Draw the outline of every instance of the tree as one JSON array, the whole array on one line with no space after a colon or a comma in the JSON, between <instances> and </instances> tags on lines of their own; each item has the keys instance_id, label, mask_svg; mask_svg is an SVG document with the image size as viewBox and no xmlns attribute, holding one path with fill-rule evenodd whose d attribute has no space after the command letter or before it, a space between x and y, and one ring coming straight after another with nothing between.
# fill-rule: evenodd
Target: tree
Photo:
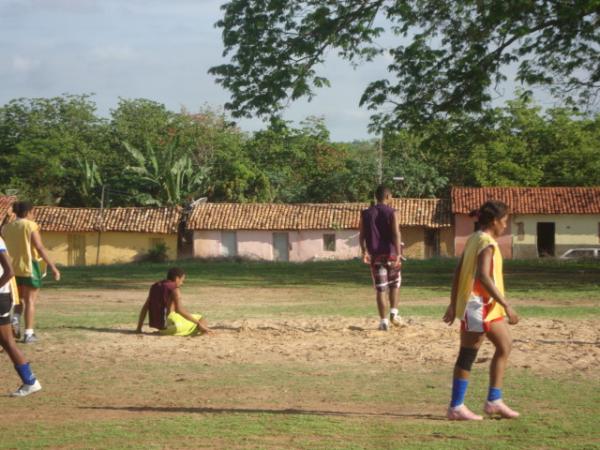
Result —
<instances>
[{"instance_id":1,"label":"tree","mask_svg":"<svg viewBox=\"0 0 600 450\"><path fill-rule=\"evenodd\" d=\"M395 195L403 197L433 197L440 194L447 185L448 178L440 174L434 159L434 153L428 150L424 143L423 135L403 129L399 132L389 132L385 133L382 146L383 154L383 181L391 187ZM392 183L393 177L401 176L405 179L399 183Z\"/></svg>"},{"instance_id":2,"label":"tree","mask_svg":"<svg viewBox=\"0 0 600 450\"><path fill-rule=\"evenodd\" d=\"M189 197L197 197L203 189L206 176L204 169L193 166L190 150L180 146L177 137L168 142L157 151L154 146L148 142L144 153L125 142L125 148L135 161L135 165L128 166L127 170L136 175L138 179L137 185L144 189L135 195L138 202L147 205L176 205L181 204Z\"/></svg>"},{"instance_id":3,"label":"tree","mask_svg":"<svg viewBox=\"0 0 600 450\"><path fill-rule=\"evenodd\" d=\"M77 160L84 159L101 163L107 153L108 143L106 122L95 115L95 104L88 95L65 95L52 98L16 99L0 108L0 188L16 189L20 197L41 204L83 205L84 201L79 190L68 187L80 184L83 174Z\"/></svg>"},{"instance_id":4,"label":"tree","mask_svg":"<svg viewBox=\"0 0 600 450\"><path fill-rule=\"evenodd\" d=\"M312 98L315 89L329 85L329 81L316 72L329 50L355 64L370 60L384 52L391 60L388 69L391 78L375 80L366 87L360 103L377 112L372 117L372 126L376 128L428 122L458 112L477 113L489 105L495 86L507 79L506 68L517 64L516 81L528 86L549 86L554 94L568 101L589 104L600 92L600 5L597 0L564 1L474 0L447 1L435 0L231 0L223 6L224 16L216 25L223 30L224 56L231 55L230 62L211 68L209 72L217 76L217 81L232 93L232 101L226 105L235 117L276 114L290 101L303 97ZM396 35L401 45L382 49L376 41L385 31Z\"/></svg>"}]
</instances>

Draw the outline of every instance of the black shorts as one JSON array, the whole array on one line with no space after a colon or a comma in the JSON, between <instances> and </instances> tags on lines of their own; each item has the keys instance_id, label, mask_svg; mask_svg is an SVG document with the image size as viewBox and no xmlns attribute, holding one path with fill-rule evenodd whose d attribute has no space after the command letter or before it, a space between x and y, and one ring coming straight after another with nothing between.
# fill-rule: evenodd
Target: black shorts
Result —
<instances>
[{"instance_id":1,"label":"black shorts","mask_svg":"<svg viewBox=\"0 0 600 450\"><path fill-rule=\"evenodd\" d=\"M11 311L13 302L12 301L12 295L9 293L0 293L0 325L7 325L11 323Z\"/></svg>"}]
</instances>

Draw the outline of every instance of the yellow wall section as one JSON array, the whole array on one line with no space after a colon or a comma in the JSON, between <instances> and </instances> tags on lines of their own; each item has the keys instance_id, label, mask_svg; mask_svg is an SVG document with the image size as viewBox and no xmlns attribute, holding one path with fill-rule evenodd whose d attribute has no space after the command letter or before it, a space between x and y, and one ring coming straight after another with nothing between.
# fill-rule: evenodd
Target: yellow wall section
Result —
<instances>
[{"instance_id":1,"label":"yellow wall section","mask_svg":"<svg viewBox=\"0 0 600 450\"><path fill-rule=\"evenodd\" d=\"M408 258L421 259L425 257L424 227L401 227L401 239L404 244L403 255Z\"/></svg>"},{"instance_id":2,"label":"yellow wall section","mask_svg":"<svg viewBox=\"0 0 600 450\"><path fill-rule=\"evenodd\" d=\"M71 249L71 258L69 258L69 242L73 243L78 239L73 239L74 235L82 237L80 241L85 243L84 259L86 265L105 264L132 262L141 258L159 241L163 241L167 246L168 259L173 260L177 258L177 235L172 235L128 232L101 232L99 260L97 262L98 233L68 233L43 231L42 236L44 245L48 251L50 257L56 264L67 265L73 265L77 250Z\"/></svg>"},{"instance_id":3,"label":"yellow wall section","mask_svg":"<svg viewBox=\"0 0 600 450\"><path fill-rule=\"evenodd\" d=\"M445 257L450 257L454 256L454 227L449 227L447 228L440 228L440 256Z\"/></svg>"}]
</instances>

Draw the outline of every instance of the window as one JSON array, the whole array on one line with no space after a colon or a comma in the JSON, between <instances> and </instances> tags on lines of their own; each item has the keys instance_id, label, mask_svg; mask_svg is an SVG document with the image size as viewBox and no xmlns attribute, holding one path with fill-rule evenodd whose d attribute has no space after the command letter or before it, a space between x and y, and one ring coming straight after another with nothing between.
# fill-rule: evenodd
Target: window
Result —
<instances>
[{"instance_id":1,"label":"window","mask_svg":"<svg viewBox=\"0 0 600 450\"><path fill-rule=\"evenodd\" d=\"M522 222L518 222L517 224L516 222L517 228L517 237L519 241L523 241L525 238L525 230L524 223Z\"/></svg>"},{"instance_id":2,"label":"window","mask_svg":"<svg viewBox=\"0 0 600 450\"><path fill-rule=\"evenodd\" d=\"M237 236L236 232L228 231L221 231L221 255L226 257L230 257L237 256Z\"/></svg>"},{"instance_id":3,"label":"window","mask_svg":"<svg viewBox=\"0 0 600 450\"><path fill-rule=\"evenodd\" d=\"M335 234L324 234L323 237L323 249L324 251L328 251L335 252L336 250L336 238Z\"/></svg>"},{"instance_id":4,"label":"window","mask_svg":"<svg viewBox=\"0 0 600 450\"><path fill-rule=\"evenodd\" d=\"M572 258L593 258L595 255L594 249L583 249L579 250L572 250L568 252L568 256Z\"/></svg>"}]
</instances>

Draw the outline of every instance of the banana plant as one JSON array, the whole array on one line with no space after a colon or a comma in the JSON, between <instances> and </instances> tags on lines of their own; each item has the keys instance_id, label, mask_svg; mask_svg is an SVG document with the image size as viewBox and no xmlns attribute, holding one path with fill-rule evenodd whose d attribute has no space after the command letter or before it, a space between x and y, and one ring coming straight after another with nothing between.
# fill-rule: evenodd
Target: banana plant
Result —
<instances>
[{"instance_id":1,"label":"banana plant","mask_svg":"<svg viewBox=\"0 0 600 450\"><path fill-rule=\"evenodd\" d=\"M203 189L207 176L206 169L194 166L190 149L179 147L179 141L176 137L157 149L147 141L143 152L126 142L123 145L135 163L125 169L135 175L142 186L138 199L141 203L159 205L173 205L182 204L188 196L197 196Z\"/></svg>"},{"instance_id":2,"label":"banana plant","mask_svg":"<svg viewBox=\"0 0 600 450\"><path fill-rule=\"evenodd\" d=\"M102 178L98 167L95 161L90 162L85 158L77 157L75 161L81 175L79 179L74 182L76 188L77 188L86 204L97 203L98 201L97 188L102 185Z\"/></svg>"}]
</instances>

